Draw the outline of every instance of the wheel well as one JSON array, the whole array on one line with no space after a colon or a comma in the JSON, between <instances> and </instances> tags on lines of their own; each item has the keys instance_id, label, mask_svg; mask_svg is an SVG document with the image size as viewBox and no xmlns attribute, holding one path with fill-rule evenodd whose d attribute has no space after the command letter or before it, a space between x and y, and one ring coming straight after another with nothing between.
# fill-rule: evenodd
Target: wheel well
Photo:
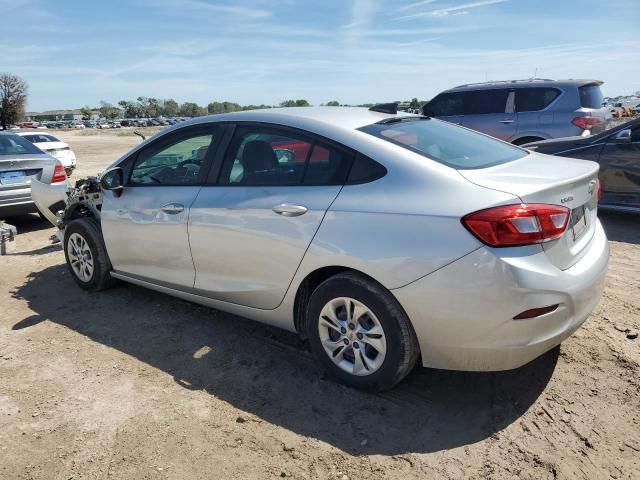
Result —
<instances>
[{"instance_id":1,"label":"wheel well","mask_svg":"<svg viewBox=\"0 0 640 480\"><path fill-rule=\"evenodd\" d=\"M64 220L65 224L71 221L79 218L90 217L95 217L93 213L90 208L80 203L70 206L65 213Z\"/></svg>"},{"instance_id":2,"label":"wheel well","mask_svg":"<svg viewBox=\"0 0 640 480\"><path fill-rule=\"evenodd\" d=\"M525 136L512 141L512 144L517 145L522 145L528 143L544 140L544 138L535 136Z\"/></svg>"},{"instance_id":3,"label":"wheel well","mask_svg":"<svg viewBox=\"0 0 640 480\"><path fill-rule=\"evenodd\" d=\"M351 268L340 266L328 266L316 270L308 274L300 284L297 291L294 303L294 325L299 335L304 339L306 338L305 319L305 308L311 295L320 284L329 278L337 274L345 272L355 272L377 283L373 278L357 270Z\"/></svg>"}]
</instances>

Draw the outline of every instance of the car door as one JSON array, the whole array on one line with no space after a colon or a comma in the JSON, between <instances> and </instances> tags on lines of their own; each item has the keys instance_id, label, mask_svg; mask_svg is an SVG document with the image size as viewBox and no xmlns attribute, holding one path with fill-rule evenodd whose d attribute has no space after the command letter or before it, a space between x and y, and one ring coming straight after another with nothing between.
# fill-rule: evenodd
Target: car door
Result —
<instances>
[{"instance_id":1,"label":"car door","mask_svg":"<svg viewBox=\"0 0 640 480\"><path fill-rule=\"evenodd\" d=\"M463 119L463 104L464 92L449 92L440 94L423 106L423 113L428 116L434 117L458 125L462 123Z\"/></svg>"},{"instance_id":2,"label":"car door","mask_svg":"<svg viewBox=\"0 0 640 480\"><path fill-rule=\"evenodd\" d=\"M189 222L189 238L196 271L195 286L199 293L219 300L261 309L274 309L281 303L292 279L327 210L343 186L353 155L347 150L303 132L270 125L238 124L225 154L220 154L220 165L217 183L203 186L194 202Z\"/></svg>"},{"instance_id":3,"label":"car door","mask_svg":"<svg viewBox=\"0 0 640 480\"><path fill-rule=\"evenodd\" d=\"M528 87L515 89L515 111L517 115L517 132L518 138L530 137L545 138L551 138L556 137L554 127L560 123L558 118L554 119L554 113L549 108L551 104L560 96L561 92L559 89L550 87Z\"/></svg>"},{"instance_id":4,"label":"car door","mask_svg":"<svg viewBox=\"0 0 640 480\"><path fill-rule=\"evenodd\" d=\"M620 131L609 136L600 153L599 163L601 168L599 176L601 180L604 197L602 203L640 208L640 125L636 125L631 130L630 142L623 140L624 135Z\"/></svg>"},{"instance_id":5,"label":"car door","mask_svg":"<svg viewBox=\"0 0 640 480\"><path fill-rule=\"evenodd\" d=\"M512 107L513 105L513 93L506 89L487 89L489 90L470 91L464 92L464 114L462 125L466 127L486 134L502 140L508 141L515 135L517 128L517 118Z\"/></svg>"},{"instance_id":6,"label":"car door","mask_svg":"<svg viewBox=\"0 0 640 480\"><path fill-rule=\"evenodd\" d=\"M101 217L102 230L110 260L116 272L178 288L193 288L195 271L190 252L187 225L190 209L206 177L218 136L218 130L210 126L194 126L181 129L152 143L121 165L124 171L125 187L120 194L104 190Z\"/></svg>"}]
</instances>

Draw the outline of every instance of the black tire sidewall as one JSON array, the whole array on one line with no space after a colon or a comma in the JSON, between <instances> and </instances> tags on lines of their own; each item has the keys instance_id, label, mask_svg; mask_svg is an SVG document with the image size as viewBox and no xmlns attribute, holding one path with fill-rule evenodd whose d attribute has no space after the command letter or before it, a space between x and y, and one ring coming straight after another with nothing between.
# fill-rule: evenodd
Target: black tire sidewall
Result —
<instances>
[{"instance_id":1,"label":"black tire sidewall","mask_svg":"<svg viewBox=\"0 0 640 480\"><path fill-rule=\"evenodd\" d=\"M402 378L401 367L404 351L407 347L403 343L403 338L397 316L405 314L398 303L384 288L360 278L349 278L345 276L338 276L327 280L318 286L311 296L306 313L306 324L307 334L313 352L320 360L329 374L338 380L352 387L375 391L389 388ZM364 376L356 376L342 370L329 358L321 343L318 328L318 322L322 308L331 300L339 297L350 297L363 303L376 315L383 328L387 344L387 352L382 366L374 373Z\"/></svg>"},{"instance_id":2,"label":"black tire sidewall","mask_svg":"<svg viewBox=\"0 0 640 480\"><path fill-rule=\"evenodd\" d=\"M86 290L100 290L104 285L106 276L110 277L109 268L107 264L106 253L102 241L99 225L96 220L90 218L76 219L69 223L65 230L63 248L68 268L73 278L80 287ZM68 243L70 236L76 233L84 238L91 252L94 266L93 275L87 283L78 277L71 266L68 251Z\"/></svg>"}]
</instances>

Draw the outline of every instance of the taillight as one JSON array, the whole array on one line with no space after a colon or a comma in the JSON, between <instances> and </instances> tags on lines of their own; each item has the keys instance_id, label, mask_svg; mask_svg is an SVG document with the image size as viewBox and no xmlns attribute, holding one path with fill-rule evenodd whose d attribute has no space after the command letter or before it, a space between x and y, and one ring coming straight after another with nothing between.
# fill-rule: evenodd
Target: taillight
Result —
<instances>
[{"instance_id":1,"label":"taillight","mask_svg":"<svg viewBox=\"0 0 640 480\"><path fill-rule=\"evenodd\" d=\"M602 199L603 195L602 184L598 177L596 183L597 195L597 199L598 203L600 203Z\"/></svg>"},{"instance_id":2,"label":"taillight","mask_svg":"<svg viewBox=\"0 0 640 480\"><path fill-rule=\"evenodd\" d=\"M577 117L573 119L571 123L575 125L584 130L590 130L594 127L599 125L603 123L603 120L597 117L592 117L588 116L586 117Z\"/></svg>"},{"instance_id":3,"label":"taillight","mask_svg":"<svg viewBox=\"0 0 640 480\"><path fill-rule=\"evenodd\" d=\"M462 218L462 223L474 236L487 245L494 247L503 247L529 245L545 242L559 238L566 230L570 215L570 210L564 206L541 204L518 204L501 206L478 211L467 215Z\"/></svg>"},{"instance_id":4,"label":"taillight","mask_svg":"<svg viewBox=\"0 0 640 480\"><path fill-rule=\"evenodd\" d=\"M64 167L60 164L59 163L55 165L53 176L51 182L51 183L55 183L66 182L67 178L67 176Z\"/></svg>"}]
</instances>

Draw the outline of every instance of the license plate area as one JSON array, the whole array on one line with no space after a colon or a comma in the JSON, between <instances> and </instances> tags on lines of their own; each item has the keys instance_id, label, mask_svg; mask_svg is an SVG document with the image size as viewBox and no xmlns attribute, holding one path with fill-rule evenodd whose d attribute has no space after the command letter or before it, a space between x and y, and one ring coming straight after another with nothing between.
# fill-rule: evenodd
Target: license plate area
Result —
<instances>
[{"instance_id":1,"label":"license plate area","mask_svg":"<svg viewBox=\"0 0 640 480\"><path fill-rule=\"evenodd\" d=\"M569 227L571 230L574 241L578 239L585 231L587 226L587 221L585 209L584 205L579 207L572 209L570 218Z\"/></svg>"},{"instance_id":2,"label":"license plate area","mask_svg":"<svg viewBox=\"0 0 640 480\"><path fill-rule=\"evenodd\" d=\"M4 185L19 184L30 183L26 171L11 171L9 172L0 172L0 184Z\"/></svg>"}]
</instances>

